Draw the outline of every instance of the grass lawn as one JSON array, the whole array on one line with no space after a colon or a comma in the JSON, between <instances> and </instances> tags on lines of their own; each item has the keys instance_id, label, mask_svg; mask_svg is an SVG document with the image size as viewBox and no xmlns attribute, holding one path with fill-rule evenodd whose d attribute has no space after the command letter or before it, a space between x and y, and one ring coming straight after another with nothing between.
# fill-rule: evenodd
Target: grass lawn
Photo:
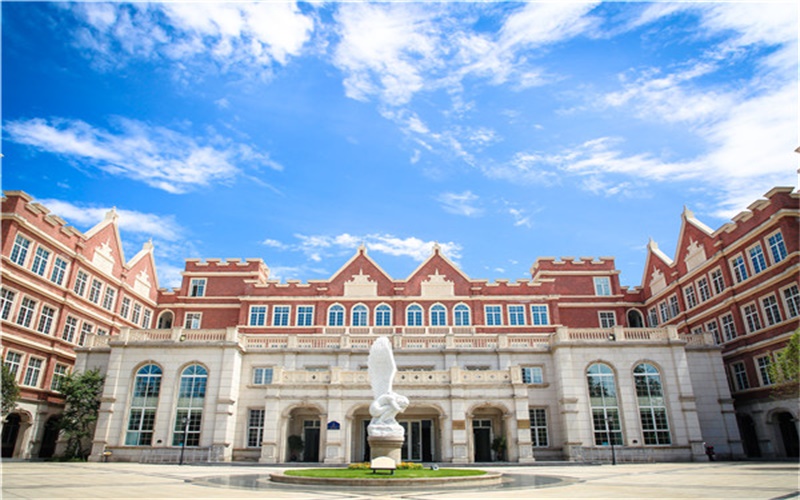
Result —
<instances>
[{"instance_id":1,"label":"grass lawn","mask_svg":"<svg viewBox=\"0 0 800 500\"><path fill-rule=\"evenodd\" d=\"M325 468L323 469L305 469L287 470L283 473L288 476L300 476L305 477L328 478L365 479L396 479L419 478L436 478L466 476L477 476L486 474L484 470L464 469L446 469L432 470L428 469L416 470L396 470L393 475L388 472L382 471L373 474L371 470L354 470L342 468Z\"/></svg>"}]
</instances>

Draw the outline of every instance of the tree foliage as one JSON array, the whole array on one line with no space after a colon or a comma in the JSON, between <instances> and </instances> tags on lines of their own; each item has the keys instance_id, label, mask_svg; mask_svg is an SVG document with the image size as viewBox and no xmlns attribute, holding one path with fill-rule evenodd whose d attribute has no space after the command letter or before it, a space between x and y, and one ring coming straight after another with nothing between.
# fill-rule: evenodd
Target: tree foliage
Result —
<instances>
[{"instance_id":1,"label":"tree foliage","mask_svg":"<svg viewBox=\"0 0 800 500\"><path fill-rule=\"evenodd\" d=\"M91 440L98 414L104 378L97 369L79 373L74 373L67 376L60 387L60 392L64 395L66 402L66 407L60 422L60 426L67 440L65 458L75 458L86 459L91 451Z\"/></svg>"},{"instance_id":2,"label":"tree foliage","mask_svg":"<svg viewBox=\"0 0 800 500\"><path fill-rule=\"evenodd\" d=\"M793 333L785 347L776 354L774 362L770 364L768 370L770 378L774 385L773 391L777 396L782 398L797 395L800 382L800 328Z\"/></svg>"},{"instance_id":3,"label":"tree foliage","mask_svg":"<svg viewBox=\"0 0 800 500\"><path fill-rule=\"evenodd\" d=\"M19 398L19 388L13 374L7 366L3 363L2 368L2 406L0 410L0 413L3 418L13 410Z\"/></svg>"}]
</instances>

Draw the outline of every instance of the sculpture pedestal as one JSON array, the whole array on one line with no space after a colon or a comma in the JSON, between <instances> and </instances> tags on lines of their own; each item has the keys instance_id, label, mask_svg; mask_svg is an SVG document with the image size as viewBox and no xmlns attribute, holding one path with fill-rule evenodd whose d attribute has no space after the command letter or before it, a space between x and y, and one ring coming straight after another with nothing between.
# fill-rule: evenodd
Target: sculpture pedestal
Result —
<instances>
[{"instance_id":1,"label":"sculpture pedestal","mask_svg":"<svg viewBox=\"0 0 800 500\"><path fill-rule=\"evenodd\" d=\"M398 464L402 461L401 449L404 441L404 437L392 436L368 436L368 440L370 447L370 460L374 459L378 457L385 456L391 458Z\"/></svg>"}]
</instances>

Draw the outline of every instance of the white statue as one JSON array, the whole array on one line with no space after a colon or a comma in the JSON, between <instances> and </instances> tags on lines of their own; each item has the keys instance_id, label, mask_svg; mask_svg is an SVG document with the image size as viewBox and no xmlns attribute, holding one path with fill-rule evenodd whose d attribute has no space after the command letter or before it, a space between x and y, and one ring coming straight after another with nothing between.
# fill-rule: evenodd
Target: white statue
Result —
<instances>
[{"instance_id":1,"label":"white statue","mask_svg":"<svg viewBox=\"0 0 800 500\"><path fill-rule=\"evenodd\" d=\"M392 391L392 382L397 371L390 342L387 337L380 337L372 345L368 360L368 366L370 381L375 399L369 408L370 414L373 417L368 427L368 436L379 437L404 437L404 428L397 423L395 418L397 414L403 412L408 406L410 402L407 398Z\"/></svg>"}]
</instances>

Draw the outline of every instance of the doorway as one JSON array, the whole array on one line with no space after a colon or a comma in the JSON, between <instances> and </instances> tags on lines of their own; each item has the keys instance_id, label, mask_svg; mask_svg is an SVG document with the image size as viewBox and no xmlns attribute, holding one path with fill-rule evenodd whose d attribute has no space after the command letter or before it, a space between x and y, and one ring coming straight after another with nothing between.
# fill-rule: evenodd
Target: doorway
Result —
<instances>
[{"instance_id":1,"label":"doorway","mask_svg":"<svg viewBox=\"0 0 800 500\"><path fill-rule=\"evenodd\" d=\"M42 441L39 452L39 458L50 458L54 455L60 430L59 426L60 420L58 416L55 416L48 419L45 425Z\"/></svg>"},{"instance_id":2,"label":"doorway","mask_svg":"<svg viewBox=\"0 0 800 500\"><path fill-rule=\"evenodd\" d=\"M476 419L472 421L473 432L474 454L474 462L491 462L492 460L491 450L492 434L492 424L491 420L485 419Z\"/></svg>"},{"instance_id":3,"label":"doorway","mask_svg":"<svg viewBox=\"0 0 800 500\"><path fill-rule=\"evenodd\" d=\"M795 420L789 412L782 412L777 415L778 426L781 436L786 457L790 457L797 458L800 454L800 444L798 441L798 434Z\"/></svg>"},{"instance_id":4,"label":"doorway","mask_svg":"<svg viewBox=\"0 0 800 500\"><path fill-rule=\"evenodd\" d=\"M746 456L752 458L761 456L755 425L753 419L748 415L738 415L737 418L742 439L742 443L744 450Z\"/></svg>"},{"instance_id":5,"label":"doorway","mask_svg":"<svg viewBox=\"0 0 800 500\"><path fill-rule=\"evenodd\" d=\"M1 454L2 458L11 458L13 457L19 433L21 421L19 414L13 413L7 417L3 427L2 436L2 450Z\"/></svg>"},{"instance_id":6,"label":"doorway","mask_svg":"<svg viewBox=\"0 0 800 500\"><path fill-rule=\"evenodd\" d=\"M304 462L319 462L320 434L320 420L303 420L303 438L304 442L303 459Z\"/></svg>"}]
</instances>

